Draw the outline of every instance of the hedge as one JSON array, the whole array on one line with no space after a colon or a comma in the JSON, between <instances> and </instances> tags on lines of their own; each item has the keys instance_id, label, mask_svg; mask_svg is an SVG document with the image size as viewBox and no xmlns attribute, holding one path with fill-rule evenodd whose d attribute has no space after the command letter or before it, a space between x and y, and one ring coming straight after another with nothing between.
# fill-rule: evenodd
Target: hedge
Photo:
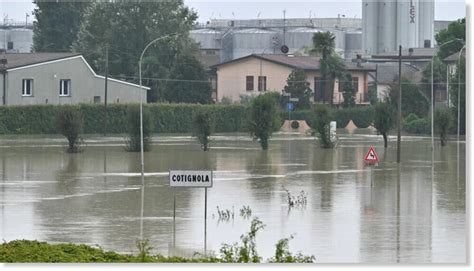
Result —
<instances>
[{"instance_id":1,"label":"hedge","mask_svg":"<svg viewBox=\"0 0 474 271\"><path fill-rule=\"evenodd\" d=\"M366 128L373 123L374 117L374 110L372 106L368 106L366 107L357 107L349 108L333 109L334 117L338 128L345 128L351 119L357 127L362 128ZM312 114L312 110L300 110L291 112L291 120L305 120L311 127ZM288 111L282 113L282 119L288 120Z\"/></svg>"},{"instance_id":2,"label":"hedge","mask_svg":"<svg viewBox=\"0 0 474 271\"><path fill-rule=\"evenodd\" d=\"M56 134L56 117L61 107L72 107L81 111L84 121L84 133L89 134L98 134L103 133L103 126L104 106L95 104L82 104L78 105L43 105L21 106L6 106L0 107L0 134ZM146 104L145 106L150 110L154 124L154 133L191 133L193 112L199 108L203 108L214 112L216 122L215 132L219 133L226 132L246 132L245 121L245 107L241 105L209 105L187 104ZM107 105L107 134L119 134L126 133L127 129L126 117L128 105L124 104Z\"/></svg>"}]
</instances>

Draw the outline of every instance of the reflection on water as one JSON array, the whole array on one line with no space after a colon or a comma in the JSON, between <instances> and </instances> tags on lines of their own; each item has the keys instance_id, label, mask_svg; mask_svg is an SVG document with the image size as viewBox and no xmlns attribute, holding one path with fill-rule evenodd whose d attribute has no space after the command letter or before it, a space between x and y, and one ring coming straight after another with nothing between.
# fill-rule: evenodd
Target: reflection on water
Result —
<instances>
[{"instance_id":1,"label":"reflection on water","mask_svg":"<svg viewBox=\"0 0 474 271\"><path fill-rule=\"evenodd\" d=\"M271 139L269 151L261 151L257 142L253 142L245 135L219 135L214 137L210 152L205 152L188 136L162 136L155 138L152 152L145 153L145 183L144 237L150 240L155 252L191 256L194 251L202 251L204 247L204 189L171 189L168 185L168 170L173 169L214 169L214 186L208 190L207 250L219 251L221 244L239 241L240 235L249 230L250 220L237 214L243 206L250 206L253 216L259 217L267 226L257 236L257 250L265 259L273 256L274 246L279 239L294 235L290 245L290 250L315 255L317 262L410 263L443 262L466 262L465 167L465 143L461 144L460 162L461 177L457 180L457 151L455 141L442 148L436 147L433 176L431 170L430 138L403 137L401 167L396 164L395 144L384 151L382 138L372 135L359 134L339 136L340 142L335 150L320 149L314 138L303 135L281 134ZM103 249L136 254L135 242L139 236L140 224L140 153L128 153L123 150L122 138L90 138L85 152L78 154L64 154L62 139L30 137L17 139L0 138L0 202L1 238L7 241L18 239L36 239L51 242L70 242L100 245ZM376 169L365 168L362 159L372 144L382 161ZM289 209L285 188L295 196L303 190L307 195L307 205ZM227 220L218 220L217 207L235 211L235 217ZM176 220L173 226L173 194L176 194Z\"/></svg>"}]
</instances>

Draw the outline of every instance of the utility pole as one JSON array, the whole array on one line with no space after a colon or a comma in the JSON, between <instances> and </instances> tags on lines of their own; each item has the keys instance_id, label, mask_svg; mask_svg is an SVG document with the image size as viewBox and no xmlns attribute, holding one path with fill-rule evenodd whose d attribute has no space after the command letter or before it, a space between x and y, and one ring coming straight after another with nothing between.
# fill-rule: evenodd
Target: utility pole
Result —
<instances>
[{"instance_id":1,"label":"utility pole","mask_svg":"<svg viewBox=\"0 0 474 271\"><path fill-rule=\"evenodd\" d=\"M402 93L402 89L401 78L402 74L401 73L402 65L401 67L402 61L402 47L400 44L399 49L399 74L398 78L399 82L398 109L398 113L397 124L398 128L397 135L397 163L400 163L401 153L401 111Z\"/></svg>"},{"instance_id":2,"label":"utility pole","mask_svg":"<svg viewBox=\"0 0 474 271\"><path fill-rule=\"evenodd\" d=\"M106 50L106 58L105 63L106 61L105 70L105 80L104 97L104 136L106 135L107 129L107 100L108 82L108 46L107 44L105 48Z\"/></svg>"}]
</instances>

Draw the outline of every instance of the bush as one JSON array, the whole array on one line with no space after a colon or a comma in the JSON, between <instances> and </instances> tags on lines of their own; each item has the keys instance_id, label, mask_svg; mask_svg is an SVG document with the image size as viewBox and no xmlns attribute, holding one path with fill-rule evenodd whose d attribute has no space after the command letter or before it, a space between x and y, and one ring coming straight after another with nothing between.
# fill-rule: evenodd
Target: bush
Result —
<instances>
[{"instance_id":1,"label":"bush","mask_svg":"<svg viewBox=\"0 0 474 271\"><path fill-rule=\"evenodd\" d=\"M141 136L140 113L140 107L136 105L131 105L128 110L127 116L128 132L128 138L126 143L127 147L126 146L127 151L133 152L137 152L141 151ZM151 119L150 114L147 108L143 108L142 116L143 118L143 151L149 151L151 145L152 127L152 123Z\"/></svg>"},{"instance_id":2,"label":"bush","mask_svg":"<svg viewBox=\"0 0 474 271\"><path fill-rule=\"evenodd\" d=\"M197 137L202 146L203 150L208 151L209 137L213 131L214 127L214 118L213 114L209 111L201 110L195 112L193 119L193 125L194 129L193 131L193 135Z\"/></svg>"},{"instance_id":3,"label":"bush","mask_svg":"<svg viewBox=\"0 0 474 271\"><path fill-rule=\"evenodd\" d=\"M335 145L335 143L331 141L330 134L330 123L332 119L332 113L329 107L324 105L316 105L313 110L313 119L312 123L314 124L312 127L316 132L320 141L321 147L326 148L333 148Z\"/></svg>"},{"instance_id":4,"label":"bush","mask_svg":"<svg viewBox=\"0 0 474 271\"><path fill-rule=\"evenodd\" d=\"M380 102L375 105L375 116L374 125L378 132L383 136L384 140L384 147L387 148L388 144L388 140L387 135L391 128L395 125L396 119L396 112L394 111L392 106L387 103L380 103Z\"/></svg>"},{"instance_id":5,"label":"bush","mask_svg":"<svg viewBox=\"0 0 474 271\"><path fill-rule=\"evenodd\" d=\"M334 111L334 116L337 123L337 128L342 128L346 127L350 120L353 120L354 124L359 128L366 128L373 123L374 119L374 109L371 105L367 107L361 107L347 108L339 109Z\"/></svg>"},{"instance_id":6,"label":"bush","mask_svg":"<svg viewBox=\"0 0 474 271\"><path fill-rule=\"evenodd\" d=\"M451 110L448 108L437 108L434 113L434 117L435 127L438 133L440 134L441 146L445 146L446 144L448 131L453 120L453 116Z\"/></svg>"},{"instance_id":7,"label":"bush","mask_svg":"<svg viewBox=\"0 0 474 271\"><path fill-rule=\"evenodd\" d=\"M66 137L68 141L68 145L67 152L72 153L76 153L80 151L80 140L81 142L80 134L82 133L83 123L83 119L81 113L75 109L70 107L64 107L58 112L57 119L57 129L60 134Z\"/></svg>"},{"instance_id":8,"label":"bush","mask_svg":"<svg viewBox=\"0 0 474 271\"><path fill-rule=\"evenodd\" d=\"M420 118L409 122L405 122L403 125L403 130L409 133L418 134L430 134L431 132L431 122L429 118Z\"/></svg>"},{"instance_id":9,"label":"bush","mask_svg":"<svg viewBox=\"0 0 474 271\"><path fill-rule=\"evenodd\" d=\"M271 136L273 131L278 129L282 125L278 117L279 113L279 109L277 103L276 96L271 93L260 95L253 99L248 109L248 126L251 136L260 140L260 144L263 150L268 149L268 140Z\"/></svg>"}]
</instances>

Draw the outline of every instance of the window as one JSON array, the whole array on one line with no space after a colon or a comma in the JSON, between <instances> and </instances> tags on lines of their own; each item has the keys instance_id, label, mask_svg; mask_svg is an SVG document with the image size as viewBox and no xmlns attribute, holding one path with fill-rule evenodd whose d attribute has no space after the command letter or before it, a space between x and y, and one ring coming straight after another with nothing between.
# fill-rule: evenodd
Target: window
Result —
<instances>
[{"instance_id":1,"label":"window","mask_svg":"<svg viewBox=\"0 0 474 271\"><path fill-rule=\"evenodd\" d=\"M321 84L322 82L320 77L315 77L314 80L314 101L322 101L323 97L321 89Z\"/></svg>"},{"instance_id":2,"label":"window","mask_svg":"<svg viewBox=\"0 0 474 271\"><path fill-rule=\"evenodd\" d=\"M10 42L7 43L7 50L13 50L14 48L14 43L10 41Z\"/></svg>"},{"instance_id":3,"label":"window","mask_svg":"<svg viewBox=\"0 0 474 271\"><path fill-rule=\"evenodd\" d=\"M357 77L352 77L352 80L353 88L355 92L355 93L359 92L359 78Z\"/></svg>"},{"instance_id":4,"label":"window","mask_svg":"<svg viewBox=\"0 0 474 271\"><path fill-rule=\"evenodd\" d=\"M94 96L93 100L95 104L96 103L97 104L101 102L101 96Z\"/></svg>"},{"instance_id":5,"label":"window","mask_svg":"<svg viewBox=\"0 0 474 271\"><path fill-rule=\"evenodd\" d=\"M209 50L205 50L207 56L208 55L215 55L216 53L216 51L211 49L207 49Z\"/></svg>"},{"instance_id":6,"label":"window","mask_svg":"<svg viewBox=\"0 0 474 271\"><path fill-rule=\"evenodd\" d=\"M258 91L265 91L267 90L266 85L266 76L259 76L258 79Z\"/></svg>"},{"instance_id":7,"label":"window","mask_svg":"<svg viewBox=\"0 0 474 271\"><path fill-rule=\"evenodd\" d=\"M33 92L33 79L23 79L22 82L22 96L32 96Z\"/></svg>"},{"instance_id":8,"label":"window","mask_svg":"<svg viewBox=\"0 0 474 271\"><path fill-rule=\"evenodd\" d=\"M62 96L70 96L71 86L71 80L69 79L61 79L60 82L60 90L59 95Z\"/></svg>"},{"instance_id":9,"label":"window","mask_svg":"<svg viewBox=\"0 0 474 271\"><path fill-rule=\"evenodd\" d=\"M246 91L253 91L254 89L254 76L246 76Z\"/></svg>"}]
</instances>

